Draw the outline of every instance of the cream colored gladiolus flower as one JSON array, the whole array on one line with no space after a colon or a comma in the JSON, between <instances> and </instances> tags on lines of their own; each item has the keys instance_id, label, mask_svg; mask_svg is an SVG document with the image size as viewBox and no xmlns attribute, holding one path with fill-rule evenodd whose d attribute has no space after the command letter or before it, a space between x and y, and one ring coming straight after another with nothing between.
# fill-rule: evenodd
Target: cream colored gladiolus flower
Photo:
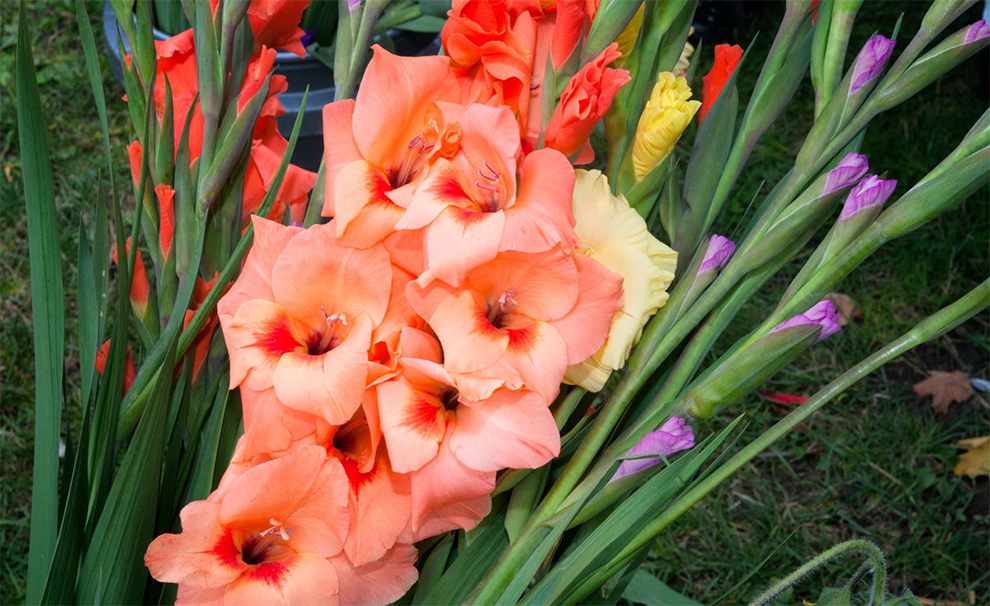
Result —
<instances>
[{"instance_id":1,"label":"cream colored gladiolus flower","mask_svg":"<svg viewBox=\"0 0 990 606\"><path fill-rule=\"evenodd\" d=\"M605 345L589 359L569 367L564 380L593 392L599 391L613 371L622 367L640 337L646 321L665 304L668 298L667 289L674 277L678 253L651 235L644 220L628 203L624 197L612 195L607 179L600 171L577 170L573 202L573 210L576 223L575 230L583 246L574 252L589 256L624 278L624 306L614 317Z\"/></svg>"},{"instance_id":2,"label":"cream colored gladiolus flower","mask_svg":"<svg viewBox=\"0 0 990 606\"><path fill-rule=\"evenodd\" d=\"M636 180L640 180L672 151L683 131L701 106L701 102L690 100L691 92L684 77L676 77L670 72L661 72L638 123L633 150L633 163Z\"/></svg>"},{"instance_id":3,"label":"cream colored gladiolus flower","mask_svg":"<svg viewBox=\"0 0 990 606\"><path fill-rule=\"evenodd\" d=\"M690 67L690 59L696 50L694 46L686 41L681 54L674 68L674 73L683 73ZM693 26L691 29L693 34Z\"/></svg>"}]
</instances>

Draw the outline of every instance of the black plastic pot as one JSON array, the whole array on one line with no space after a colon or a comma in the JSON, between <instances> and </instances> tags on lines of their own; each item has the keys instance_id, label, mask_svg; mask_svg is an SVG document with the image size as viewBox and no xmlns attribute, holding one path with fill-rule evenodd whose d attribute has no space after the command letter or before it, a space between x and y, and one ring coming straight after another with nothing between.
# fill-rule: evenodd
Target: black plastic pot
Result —
<instances>
[{"instance_id":1,"label":"black plastic pot","mask_svg":"<svg viewBox=\"0 0 990 606\"><path fill-rule=\"evenodd\" d=\"M299 110L304 92L309 86L309 96L299 135L292 159L294 164L313 171L318 170L323 151L322 132L322 108L327 104L333 102L335 89L332 70L316 58L309 56L302 58L287 52L277 52L275 73L286 77L288 89L277 97L287 112L278 119L279 130L284 137L288 138ZM389 32L399 54L413 56L437 55L440 45L438 36L393 30ZM102 19L104 32L110 51L110 62L116 78L123 83L121 64L121 50L117 43L117 18L108 0L105 4ZM155 28L154 35L157 40L165 40L171 36ZM122 42L124 52L131 52L125 38Z\"/></svg>"}]
</instances>

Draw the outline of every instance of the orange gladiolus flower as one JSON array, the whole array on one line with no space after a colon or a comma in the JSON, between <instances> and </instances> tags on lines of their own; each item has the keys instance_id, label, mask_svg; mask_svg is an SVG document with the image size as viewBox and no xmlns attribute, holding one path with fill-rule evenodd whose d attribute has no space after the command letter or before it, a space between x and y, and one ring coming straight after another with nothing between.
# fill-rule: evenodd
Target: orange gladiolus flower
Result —
<instances>
[{"instance_id":1,"label":"orange gladiolus flower","mask_svg":"<svg viewBox=\"0 0 990 606\"><path fill-rule=\"evenodd\" d=\"M471 401L485 400L499 387L536 391L547 403L555 397L568 364L580 362L598 350L606 338L612 318L622 305L621 278L585 255L569 255L558 247L542 253L503 252L492 260L473 269L459 288L437 280L429 270L410 286L407 294L412 305L430 324L443 346L445 366L462 394Z\"/></svg>"},{"instance_id":2,"label":"orange gladiolus flower","mask_svg":"<svg viewBox=\"0 0 990 606\"><path fill-rule=\"evenodd\" d=\"M743 49L737 45L720 44L715 46L715 56L713 65L708 74L703 77L703 101L698 113L699 125L719 95L739 63L743 54Z\"/></svg>"},{"instance_id":3,"label":"orange gladiolus flower","mask_svg":"<svg viewBox=\"0 0 990 606\"><path fill-rule=\"evenodd\" d=\"M136 369L131 354L132 346L128 346L126 352L122 397L126 394L133 382L136 376ZM104 373L110 346L112 340L108 339L99 348L96 354L95 363L95 367L100 376Z\"/></svg>"},{"instance_id":4,"label":"orange gladiolus flower","mask_svg":"<svg viewBox=\"0 0 990 606\"><path fill-rule=\"evenodd\" d=\"M303 604L337 604L338 583L333 558L341 552L350 521L347 505L347 477L342 465L322 448L310 446L301 448L284 457L259 464L224 480L208 500L190 503L180 512L183 533L161 535L150 544L144 562L153 576L160 581L180 584L176 604L230 603Z\"/></svg>"},{"instance_id":5,"label":"orange gladiolus flower","mask_svg":"<svg viewBox=\"0 0 990 606\"><path fill-rule=\"evenodd\" d=\"M137 316L144 319L149 303L150 285L140 249L136 250L136 256L130 288L130 300ZM119 265L117 248L115 243L112 253L112 259L114 263ZM130 237L128 237L125 246L125 251L129 255L131 243Z\"/></svg>"},{"instance_id":6,"label":"orange gladiolus flower","mask_svg":"<svg viewBox=\"0 0 990 606\"><path fill-rule=\"evenodd\" d=\"M161 183L154 188L159 205L159 215L160 219L159 230L159 236L163 262L168 259L172 246L174 234L174 191L172 187Z\"/></svg>"},{"instance_id":7,"label":"orange gladiolus flower","mask_svg":"<svg viewBox=\"0 0 990 606\"><path fill-rule=\"evenodd\" d=\"M330 424L346 423L358 407L366 383L372 330L382 322L388 304L392 280L392 268L387 252L380 245L363 250L344 247L336 240L334 223L315 226L307 230L283 226L255 217L255 243L238 280L217 306L231 360L231 388L243 384L256 392L272 388L283 405L324 418Z\"/></svg>"},{"instance_id":8,"label":"orange gladiolus flower","mask_svg":"<svg viewBox=\"0 0 990 606\"><path fill-rule=\"evenodd\" d=\"M451 154L456 151L459 132L456 125L447 123L438 103L460 103L461 90L449 67L449 58L443 57L400 58L376 47L355 100L339 101L324 107L324 133L327 174L323 216L334 216L338 236L347 246L367 247L378 243L393 233L416 184L433 158Z\"/></svg>"},{"instance_id":9,"label":"orange gladiolus flower","mask_svg":"<svg viewBox=\"0 0 990 606\"><path fill-rule=\"evenodd\" d=\"M500 251L513 250L540 252L561 243L568 249L577 245L568 199L573 189L574 171L564 156L552 150L539 150L527 156L522 165L517 193L516 158L520 153L520 140L513 116L507 108L493 108L476 104L468 107L459 117L461 135L459 151L449 159L438 158L414 193L408 209L395 226L399 229L425 229L427 265L437 277L456 286L472 268L494 258Z\"/></svg>"},{"instance_id":10,"label":"orange gladiolus flower","mask_svg":"<svg viewBox=\"0 0 990 606\"><path fill-rule=\"evenodd\" d=\"M617 44L613 43L593 61L587 64L569 81L562 94L560 102L547 127L545 136L546 146L560 151L569 156L578 152L576 164L588 163L594 159L593 149L587 143L591 132L610 106L618 90L631 80L628 70L605 67L621 56Z\"/></svg>"},{"instance_id":11,"label":"orange gladiolus flower","mask_svg":"<svg viewBox=\"0 0 990 606\"><path fill-rule=\"evenodd\" d=\"M208 319L196 335L191 346L193 350L193 360L192 381L195 381L209 351L214 332L219 323L219 319L215 310L210 313ZM183 329L185 329L215 284L219 276L219 272L216 272L211 280L207 281L197 277L193 292L190 308L185 312Z\"/></svg>"},{"instance_id":12,"label":"orange gladiolus flower","mask_svg":"<svg viewBox=\"0 0 990 606\"><path fill-rule=\"evenodd\" d=\"M251 0L247 13L254 36L256 50L263 46L290 52L302 57L306 57L306 51L301 41L306 32L298 27L304 11L310 4L310 0Z\"/></svg>"}]
</instances>

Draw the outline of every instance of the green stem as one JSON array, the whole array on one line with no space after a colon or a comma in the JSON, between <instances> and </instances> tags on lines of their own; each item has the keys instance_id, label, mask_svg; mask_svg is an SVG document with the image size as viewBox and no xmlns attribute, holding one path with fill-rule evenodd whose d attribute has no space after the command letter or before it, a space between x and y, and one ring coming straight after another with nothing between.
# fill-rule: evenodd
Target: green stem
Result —
<instances>
[{"instance_id":1,"label":"green stem","mask_svg":"<svg viewBox=\"0 0 990 606\"><path fill-rule=\"evenodd\" d=\"M880 549L872 542L865 540L850 540L834 546L807 562L787 576L776 583L751 602L749 606L766 606L770 601L808 576L823 565L842 556L852 553L859 553L865 555L867 559L866 564L873 574L869 606L882 604L886 585L886 565L884 556Z\"/></svg>"},{"instance_id":2,"label":"green stem","mask_svg":"<svg viewBox=\"0 0 990 606\"><path fill-rule=\"evenodd\" d=\"M728 461L665 509L658 517L644 527L612 561L585 580L582 588L597 588L620 569L625 560L729 477L786 434L850 386L881 366L909 350L954 328L990 305L990 280L987 280L958 300L924 320L903 336L892 342L837 378L735 455Z\"/></svg>"}]
</instances>

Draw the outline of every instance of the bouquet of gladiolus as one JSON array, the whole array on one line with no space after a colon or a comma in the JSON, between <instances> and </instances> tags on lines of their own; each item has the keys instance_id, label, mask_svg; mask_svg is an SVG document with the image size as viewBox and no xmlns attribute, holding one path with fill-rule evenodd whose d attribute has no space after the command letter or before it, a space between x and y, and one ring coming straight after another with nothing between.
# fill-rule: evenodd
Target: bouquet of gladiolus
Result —
<instances>
[{"instance_id":1,"label":"bouquet of gladiolus","mask_svg":"<svg viewBox=\"0 0 990 606\"><path fill-rule=\"evenodd\" d=\"M617 603L656 535L740 467L862 376L906 350L959 324L990 304L987 282L851 369L739 450L726 451L740 420L704 436L690 425L739 400L803 351L839 330L839 313L823 296L878 247L950 209L986 182L990 157L990 111L947 158L885 209L897 182L882 175L883 161L856 153L871 118L905 100L988 43L990 26L981 21L943 35L973 0L936 0L908 44L875 34L843 70L859 0L791 1L767 57L749 57L740 46L716 45L713 66L683 55L696 4L647 0L454 0L441 34L443 56L400 57L373 45L393 11L408 10L408 2L340 0L335 48L336 101L323 107L324 159L317 174L290 163L304 112L287 139L276 126L286 79L275 71L278 48L305 55L299 21L307 2L268 0L182 0L191 30L155 41L149 1L111 0L127 49L123 72L133 137L127 148L134 183L117 183L96 47L84 3L76 0L82 44L104 133L106 176L79 247L80 392L63 393L63 307L52 182L26 24L22 15L17 52L18 112L30 237L37 363L37 435L27 603L498 604ZM771 189L736 243L711 231L754 147L783 111L809 69L815 93L815 121L785 178ZM821 233L825 234L764 321L712 362L705 362L715 342L753 295ZM884 565L872 544L859 542L828 552L757 599L764 604L825 560L850 550L866 553L872 604L884 600ZM82 421L60 465L58 446L63 406L78 409ZM740 99L735 77L763 61L750 99ZM133 184L133 213L124 203Z\"/></svg>"}]
</instances>

